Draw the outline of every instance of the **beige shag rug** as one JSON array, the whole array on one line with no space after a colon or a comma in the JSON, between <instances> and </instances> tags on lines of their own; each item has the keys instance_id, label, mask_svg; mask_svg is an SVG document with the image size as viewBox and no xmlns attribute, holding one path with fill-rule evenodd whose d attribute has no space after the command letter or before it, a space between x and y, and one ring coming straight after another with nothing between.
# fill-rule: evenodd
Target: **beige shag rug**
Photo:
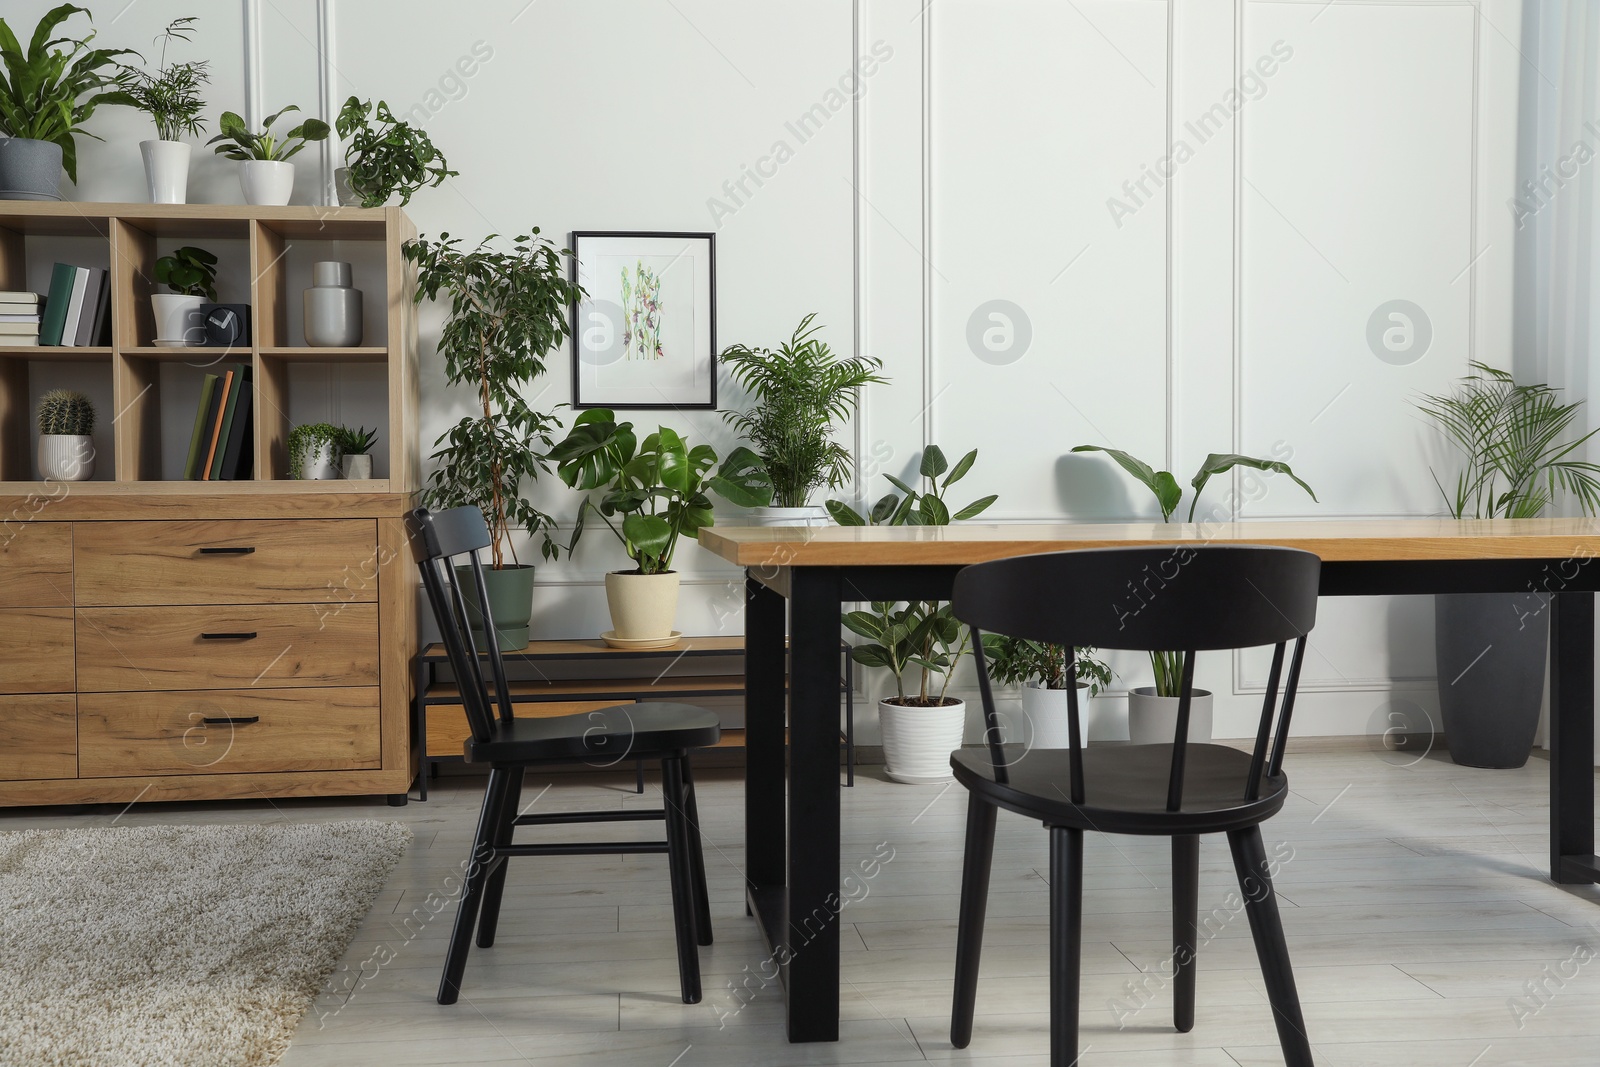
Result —
<instances>
[{"instance_id":1,"label":"beige shag rug","mask_svg":"<svg viewBox=\"0 0 1600 1067\"><path fill-rule=\"evenodd\" d=\"M0 1063L10 1067L269 1066L281 1057L298 1025L413 835L395 822L350 821L325 824L74 829L0 833Z\"/></svg>"}]
</instances>

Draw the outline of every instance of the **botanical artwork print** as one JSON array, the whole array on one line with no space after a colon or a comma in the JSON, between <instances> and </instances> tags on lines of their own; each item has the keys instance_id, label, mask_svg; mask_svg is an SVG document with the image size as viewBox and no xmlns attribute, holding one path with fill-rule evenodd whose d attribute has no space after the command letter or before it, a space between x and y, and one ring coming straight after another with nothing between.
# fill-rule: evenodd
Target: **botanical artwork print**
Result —
<instances>
[{"instance_id":1,"label":"botanical artwork print","mask_svg":"<svg viewBox=\"0 0 1600 1067\"><path fill-rule=\"evenodd\" d=\"M623 346L625 360L659 360L664 358L661 323L663 304L661 279L657 272L640 261L634 265L631 278L628 267L623 267L621 273L621 289L623 316Z\"/></svg>"}]
</instances>

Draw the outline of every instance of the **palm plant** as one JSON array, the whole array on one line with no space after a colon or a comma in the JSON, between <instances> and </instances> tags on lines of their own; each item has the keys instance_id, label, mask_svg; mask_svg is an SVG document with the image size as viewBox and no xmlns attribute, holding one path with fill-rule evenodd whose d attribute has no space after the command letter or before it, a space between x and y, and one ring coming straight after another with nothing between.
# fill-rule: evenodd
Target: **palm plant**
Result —
<instances>
[{"instance_id":1,"label":"palm plant","mask_svg":"<svg viewBox=\"0 0 1600 1067\"><path fill-rule=\"evenodd\" d=\"M199 89L209 82L208 61L166 64L166 49L174 40L191 41L195 16L174 19L158 38L161 48L159 63L154 73L125 66L125 89L132 105L150 115L156 126L158 139L177 142L185 133L196 137L204 130L199 116L205 105Z\"/></svg>"},{"instance_id":2,"label":"palm plant","mask_svg":"<svg viewBox=\"0 0 1600 1067\"><path fill-rule=\"evenodd\" d=\"M1433 477L1453 518L1527 518L1537 516L1562 493L1572 494L1586 514L1600 509L1600 466L1573 457L1600 429L1592 430L1570 443L1562 442L1577 417L1582 403L1561 404L1558 392L1545 384L1517 385L1510 373L1476 361L1470 364L1472 370L1449 395L1424 395L1416 402L1466 457L1452 490Z\"/></svg>"},{"instance_id":3,"label":"palm plant","mask_svg":"<svg viewBox=\"0 0 1600 1067\"><path fill-rule=\"evenodd\" d=\"M861 385L887 382L878 372L882 361L867 357L838 357L816 335L815 314L807 314L789 340L775 350L736 345L725 350L720 357L734 378L756 403L746 412L723 411L723 418L754 445L770 482L775 507L805 507L811 492L822 485L837 490L847 482L852 454L833 438L834 425L847 419L856 408Z\"/></svg>"}]
</instances>

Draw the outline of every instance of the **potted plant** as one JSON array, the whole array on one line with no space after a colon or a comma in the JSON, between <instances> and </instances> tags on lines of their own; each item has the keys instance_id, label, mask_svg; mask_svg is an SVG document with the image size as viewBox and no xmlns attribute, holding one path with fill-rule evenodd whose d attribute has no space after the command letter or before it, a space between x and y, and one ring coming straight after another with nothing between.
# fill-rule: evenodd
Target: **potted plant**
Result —
<instances>
[{"instance_id":1,"label":"potted plant","mask_svg":"<svg viewBox=\"0 0 1600 1067\"><path fill-rule=\"evenodd\" d=\"M1176 733L1185 657L1183 651L1154 651L1150 653L1155 685L1130 688L1128 717L1130 740L1136 743L1172 743ZM1184 491L1169 471L1158 471L1124 451L1092 445L1074 446L1072 452L1104 452L1154 494L1165 522L1169 522L1181 503ZM1190 482L1194 492L1186 521L1193 523L1199 499L1210 478L1240 467L1286 475L1316 500L1313 490L1284 462L1240 455L1209 453ZM1210 691L1197 688L1192 691L1188 741L1209 741L1212 733L1213 697Z\"/></svg>"},{"instance_id":2,"label":"potted plant","mask_svg":"<svg viewBox=\"0 0 1600 1067\"><path fill-rule=\"evenodd\" d=\"M375 444L377 431L361 428L354 430L340 426L337 445L341 460L343 477L348 480L363 480L372 478L372 461L371 450Z\"/></svg>"},{"instance_id":3,"label":"potted plant","mask_svg":"<svg viewBox=\"0 0 1600 1067\"><path fill-rule=\"evenodd\" d=\"M291 479L326 480L339 478L339 446L344 430L340 427L325 422L297 425L291 429L288 439Z\"/></svg>"},{"instance_id":4,"label":"potted plant","mask_svg":"<svg viewBox=\"0 0 1600 1067\"><path fill-rule=\"evenodd\" d=\"M970 648L971 632L955 618L948 602L915 601L906 603L874 602L867 611L846 612L844 626L868 641L851 649L851 657L857 664L888 669L895 681L895 695L881 699L878 706L887 773L892 779L910 784L950 780L949 755L962 744L965 722L965 702L948 696L952 671ZM827 510L840 525L939 526L976 517L994 503L996 495L985 496L952 513L944 496L973 467L978 453L973 449L951 467L940 447L929 445L921 459L918 471L927 488L918 490L891 476L886 476L896 490L877 501L865 517L840 500L829 500Z\"/></svg>"},{"instance_id":5,"label":"potted plant","mask_svg":"<svg viewBox=\"0 0 1600 1067\"><path fill-rule=\"evenodd\" d=\"M81 127L101 104L126 104L131 102L122 87L123 72L116 57L133 53L127 49L108 50L89 47L96 33L79 38L56 34L57 27L78 12L93 22L89 9L65 3L50 10L40 20L25 52L3 17L0 22L0 122L0 199L59 200L59 178L63 169L75 184L77 176L75 136L88 135Z\"/></svg>"},{"instance_id":6,"label":"potted plant","mask_svg":"<svg viewBox=\"0 0 1600 1067\"><path fill-rule=\"evenodd\" d=\"M773 506L757 509L750 520L758 525L812 525L827 522L827 513L824 507L808 506L811 492L824 485L835 491L844 485L850 473L851 452L833 439L834 425L848 418L857 406L860 386L882 382L880 360L866 357L839 358L817 335L813 314L805 316L789 340L776 351L739 345L727 348L721 355L722 362L755 403L747 412L723 411L723 418L753 444L772 489Z\"/></svg>"},{"instance_id":7,"label":"potted plant","mask_svg":"<svg viewBox=\"0 0 1600 1067\"><path fill-rule=\"evenodd\" d=\"M1065 647L999 634L984 634L983 651L991 680L1002 685L1020 687L1022 713L1026 724L1019 740L1029 748L1057 749L1070 747L1066 651ZM1095 697L1112 682L1112 669L1090 648L1076 649L1076 681L1081 707L1085 696Z\"/></svg>"},{"instance_id":8,"label":"potted plant","mask_svg":"<svg viewBox=\"0 0 1600 1067\"><path fill-rule=\"evenodd\" d=\"M1510 373L1473 361L1470 372L1449 395L1421 397L1416 403L1464 456L1464 464L1450 490L1434 478L1454 518L1533 518L1562 496L1570 496L1585 515L1600 509L1600 467L1576 457L1597 430L1565 443L1582 403L1562 404L1557 391L1544 384L1518 385ZM1436 655L1442 725L1448 750L1454 762L1473 767L1512 768L1523 766L1530 753L1540 714L1548 643L1547 595L1532 592L1524 594L1467 593L1435 595Z\"/></svg>"},{"instance_id":9,"label":"potted plant","mask_svg":"<svg viewBox=\"0 0 1600 1067\"><path fill-rule=\"evenodd\" d=\"M39 432L38 451L38 471L45 480L71 481L86 480L93 476L95 452L91 441L96 414L91 401L83 394L72 390L56 389L42 394L37 412Z\"/></svg>"},{"instance_id":10,"label":"potted plant","mask_svg":"<svg viewBox=\"0 0 1600 1067\"><path fill-rule=\"evenodd\" d=\"M553 415L535 410L524 397L528 386L546 372L545 355L568 337L569 308L582 291L567 279L560 253L535 229L514 239L511 249L494 248L495 234L472 249L462 249L460 239L443 232L437 242L421 238L403 246L403 255L417 266L417 302L448 293L449 309L437 343L448 384L471 387L476 409L440 435L425 499L430 507L476 506L483 512L491 535L491 565L486 574L492 614L502 649L520 649L528 643L534 567L518 562L510 542L513 527L541 540L544 559L557 559L559 548L550 536L555 521L522 496L522 484L549 470L545 455L560 424Z\"/></svg>"},{"instance_id":11,"label":"potted plant","mask_svg":"<svg viewBox=\"0 0 1600 1067\"><path fill-rule=\"evenodd\" d=\"M156 260L154 274L156 283L166 285L171 292L151 294L156 329L155 344L162 347L182 347L190 344L189 331L199 329L201 335L193 342L200 345L204 340L203 324L199 314L201 305L207 301L215 302L217 298L215 286L217 257L208 251L194 246L183 246Z\"/></svg>"},{"instance_id":12,"label":"potted plant","mask_svg":"<svg viewBox=\"0 0 1600 1067\"><path fill-rule=\"evenodd\" d=\"M376 102L375 122L372 103L349 96L335 121L336 132L345 143L344 163L334 174L341 204L371 208L385 205L396 193L401 196L400 206L406 206L414 193L427 186L437 187L448 177L457 176L425 131L395 118L385 100Z\"/></svg>"},{"instance_id":13,"label":"potted plant","mask_svg":"<svg viewBox=\"0 0 1600 1067\"><path fill-rule=\"evenodd\" d=\"M198 136L204 130L199 116L205 105L199 89L209 82L208 61L166 64L166 48L175 40L190 42L196 17L186 17L173 20L158 39L162 51L155 73L125 66L124 86L132 106L150 115L156 127L157 138L139 142L152 203L185 204L191 146L182 140L183 135Z\"/></svg>"},{"instance_id":14,"label":"potted plant","mask_svg":"<svg viewBox=\"0 0 1600 1067\"><path fill-rule=\"evenodd\" d=\"M260 132L250 131L240 115L224 111L219 120L220 133L207 144L220 144L215 153L241 162L240 179L246 204L262 206L280 206L288 204L292 195L294 179L294 165L288 161L310 142L325 140L330 131L328 124L318 119L308 118L279 137L272 133L273 124L284 114L300 111L297 106L291 105L267 117Z\"/></svg>"},{"instance_id":15,"label":"potted plant","mask_svg":"<svg viewBox=\"0 0 1600 1067\"><path fill-rule=\"evenodd\" d=\"M639 647L673 642L679 636L673 627L679 593L679 575L671 566L680 537L693 537L714 521L709 491L740 507L757 507L770 500L770 490L756 472L760 461L747 447L736 448L714 475L710 473L718 458L709 444L690 447L679 433L664 426L639 441L631 423L618 423L611 409L587 409L576 419L567 437L549 452L559 476L567 485L584 492L599 491L598 504L587 495L580 508L569 550L583 533L586 513L594 511L620 542L634 567L606 574L605 587L613 628L604 638L610 643Z\"/></svg>"}]
</instances>

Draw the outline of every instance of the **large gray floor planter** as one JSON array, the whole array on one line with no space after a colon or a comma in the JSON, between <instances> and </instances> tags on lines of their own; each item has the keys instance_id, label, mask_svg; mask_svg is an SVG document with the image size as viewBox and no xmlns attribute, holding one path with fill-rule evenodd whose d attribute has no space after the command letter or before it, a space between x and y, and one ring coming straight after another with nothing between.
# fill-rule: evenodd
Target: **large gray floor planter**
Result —
<instances>
[{"instance_id":1,"label":"large gray floor planter","mask_svg":"<svg viewBox=\"0 0 1600 1067\"><path fill-rule=\"evenodd\" d=\"M47 201L60 200L59 187L62 171L62 148L53 142L21 138L0 138L0 199Z\"/></svg>"},{"instance_id":2,"label":"large gray floor planter","mask_svg":"<svg viewBox=\"0 0 1600 1067\"><path fill-rule=\"evenodd\" d=\"M1485 768L1518 768L1527 761L1538 725L1548 653L1548 598L1535 594L1439 594L1435 598L1437 672L1443 732L1452 760L1465 766Z\"/></svg>"}]
</instances>

